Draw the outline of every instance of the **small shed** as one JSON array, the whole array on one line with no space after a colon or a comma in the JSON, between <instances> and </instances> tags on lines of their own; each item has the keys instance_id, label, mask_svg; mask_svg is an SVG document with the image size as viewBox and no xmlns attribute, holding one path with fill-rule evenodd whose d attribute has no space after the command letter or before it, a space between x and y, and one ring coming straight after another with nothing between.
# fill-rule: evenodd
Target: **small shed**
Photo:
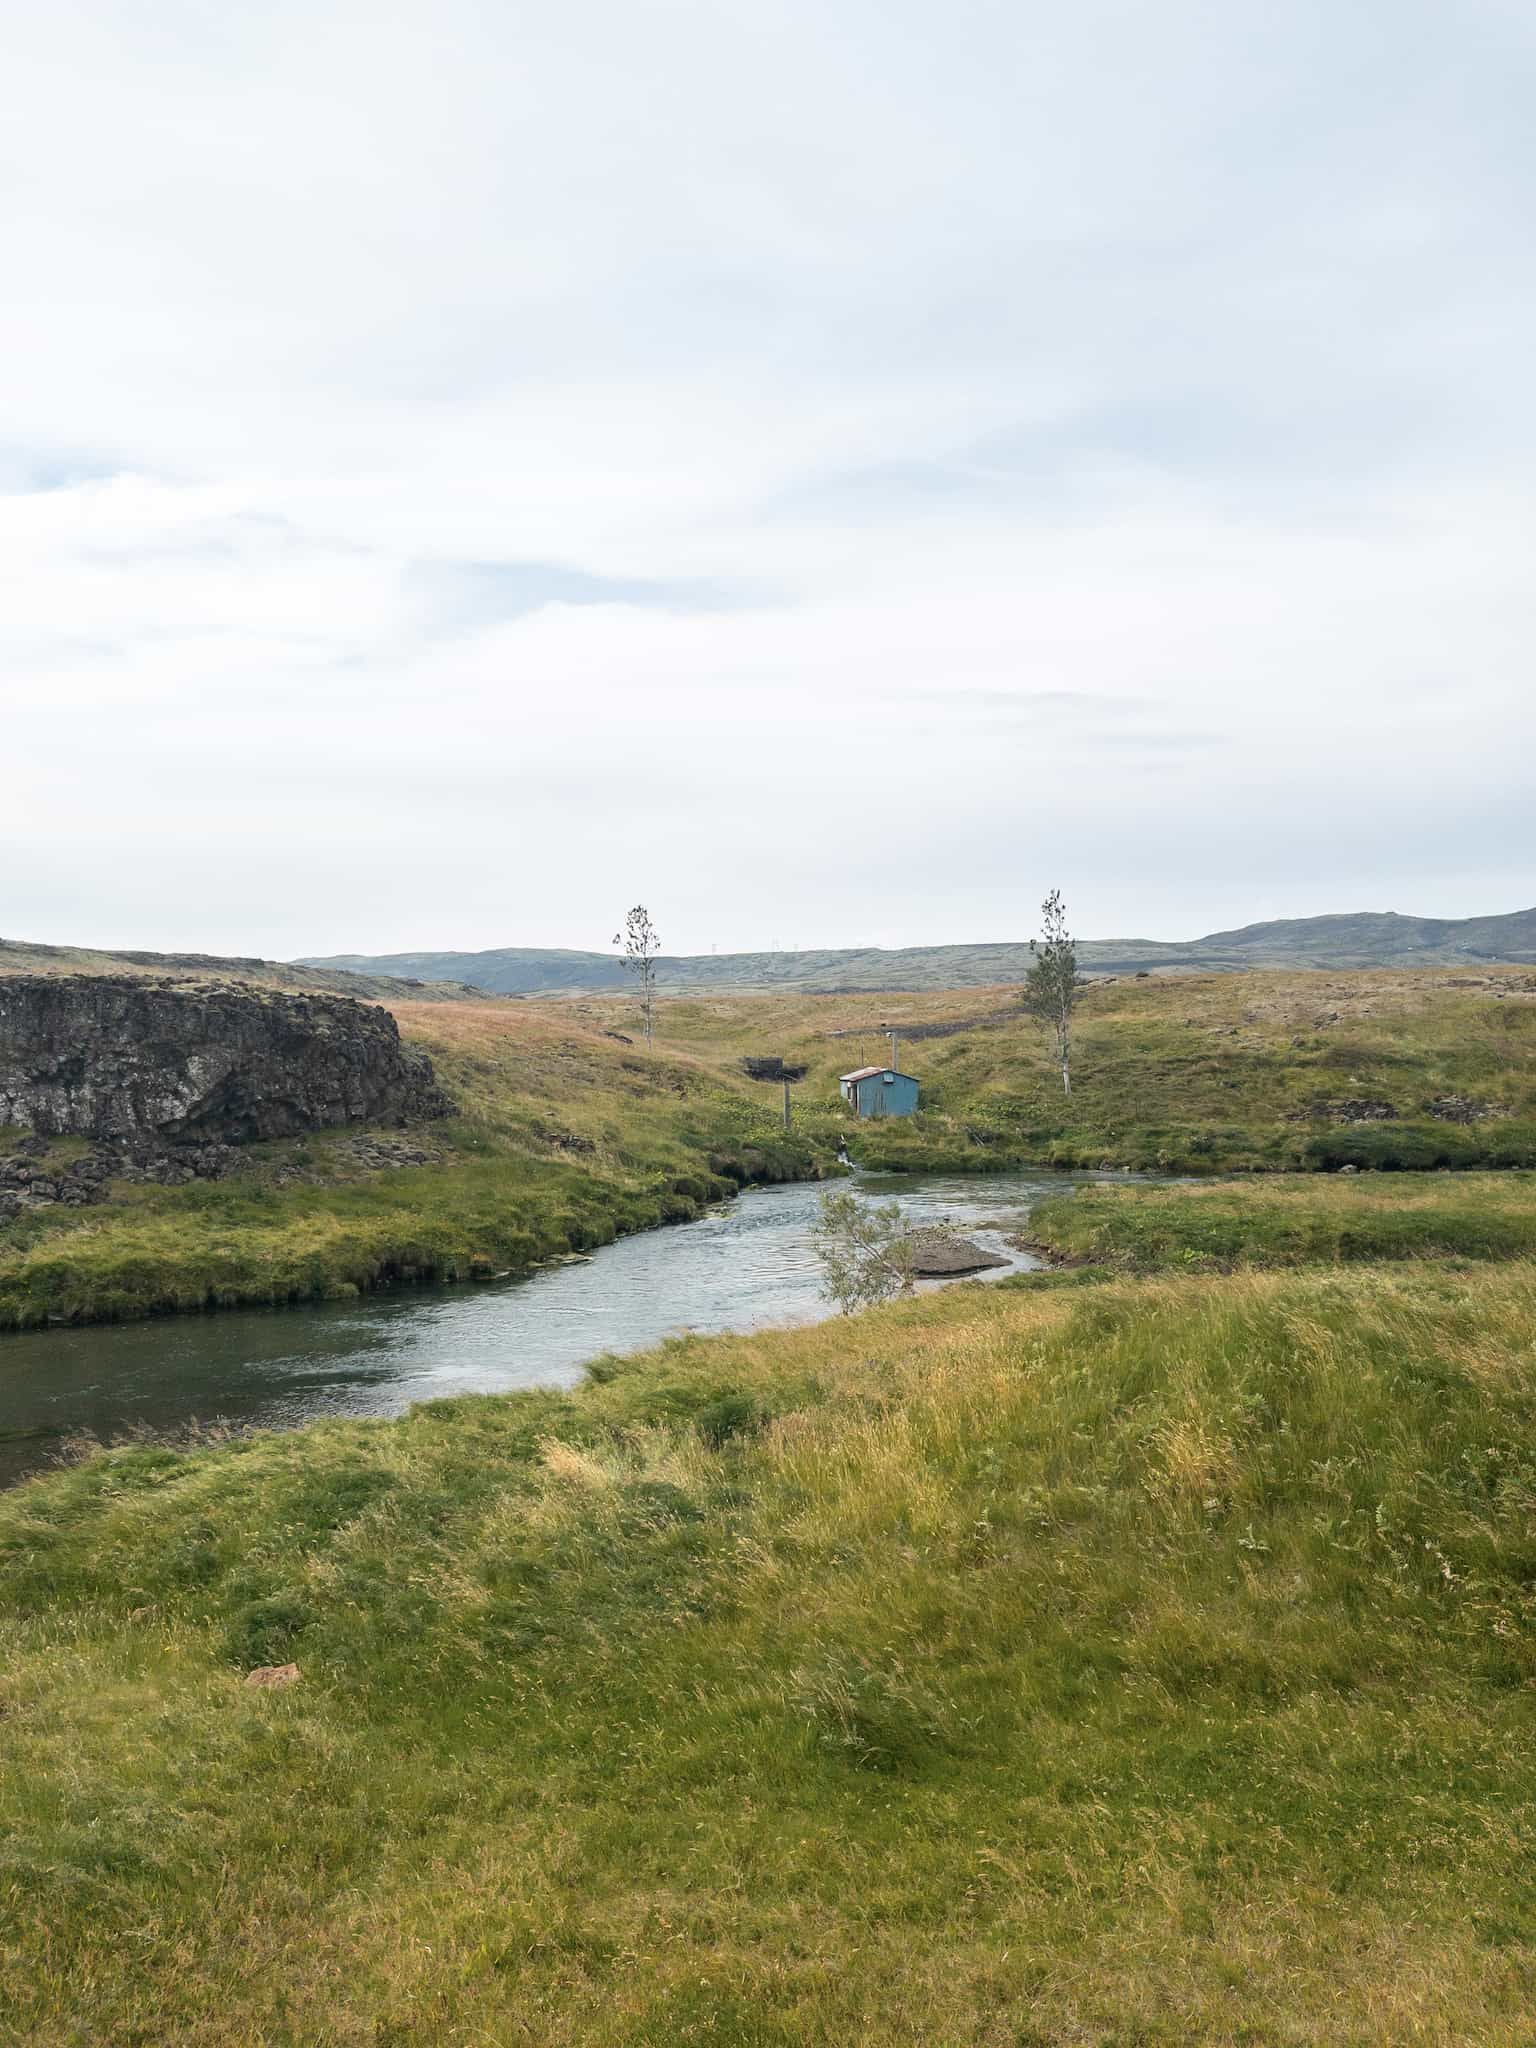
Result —
<instances>
[{"instance_id":1,"label":"small shed","mask_svg":"<svg viewBox=\"0 0 1536 2048\"><path fill-rule=\"evenodd\" d=\"M843 1100L860 1118L911 1115L918 1107L919 1085L915 1078L889 1067L869 1066L839 1077Z\"/></svg>"}]
</instances>

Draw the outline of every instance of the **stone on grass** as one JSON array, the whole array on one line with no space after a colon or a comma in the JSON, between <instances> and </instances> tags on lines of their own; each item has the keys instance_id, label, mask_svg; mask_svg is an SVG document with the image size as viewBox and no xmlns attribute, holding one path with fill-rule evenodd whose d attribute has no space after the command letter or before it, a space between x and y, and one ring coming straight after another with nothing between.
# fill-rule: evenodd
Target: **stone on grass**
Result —
<instances>
[{"instance_id":1,"label":"stone on grass","mask_svg":"<svg viewBox=\"0 0 1536 2048\"><path fill-rule=\"evenodd\" d=\"M244 1683L247 1688L268 1689L285 1687L301 1681L301 1673L296 1663L256 1667L247 1674Z\"/></svg>"}]
</instances>

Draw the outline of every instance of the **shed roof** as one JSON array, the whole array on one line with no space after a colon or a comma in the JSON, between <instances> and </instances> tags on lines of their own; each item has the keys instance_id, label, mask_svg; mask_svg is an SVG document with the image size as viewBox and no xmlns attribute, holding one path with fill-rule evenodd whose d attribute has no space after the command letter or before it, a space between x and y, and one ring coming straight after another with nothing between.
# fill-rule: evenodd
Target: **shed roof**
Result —
<instances>
[{"instance_id":1,"label":"shed roof","mask_svg":"<svg viewBox=\"0 0 1536 2048\"><path fill-rule=\"evenodd\" d=\"M916 1078L891 1067L876 1065L862 1068L840 1076L840 1080L844 1082L857 1081L888 1073L899 1078L914 1080Z\"/></svg>"}]
</instances>

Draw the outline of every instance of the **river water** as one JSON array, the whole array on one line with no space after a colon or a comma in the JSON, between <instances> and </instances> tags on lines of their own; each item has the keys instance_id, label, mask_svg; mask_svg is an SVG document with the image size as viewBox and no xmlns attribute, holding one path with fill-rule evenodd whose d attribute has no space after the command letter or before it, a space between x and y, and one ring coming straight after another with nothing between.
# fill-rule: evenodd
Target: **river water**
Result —
<instances>
[{"instance_id":1,"label":"river water","mask_svg":"<svg viewBox=\"0 0 1536 2048\"><path fill-rule=\"evenodd\" d=\"M395 1293L353 1301L0 1335L0 1485L50 1464L71 1437L170 1432L196 1421L287 1428L324 1416L389 1416L433 1397L574 1384L586 1361L602 1353L642 1350L672 1333L737 1331L817 1320L827 1314L811 1237L823 1189L810 1183L751 1190L700 1220L628 1237L583 1261L549 1268L517 1281ZM1038 1201L1095 1177L1038 1171L984 1176L858 1176L859 1193L877 1200L897 1199L914 1225L949 1220L1019 1269L1039 1265L986 1223L1018 1224Z\"/></svg>"}]
</instances>

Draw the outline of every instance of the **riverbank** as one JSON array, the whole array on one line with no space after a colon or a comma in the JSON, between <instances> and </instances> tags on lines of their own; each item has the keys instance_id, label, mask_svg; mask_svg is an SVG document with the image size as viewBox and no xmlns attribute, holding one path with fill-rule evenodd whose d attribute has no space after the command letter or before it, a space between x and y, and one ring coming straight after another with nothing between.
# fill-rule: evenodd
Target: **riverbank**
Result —
<instances>
[{"instance_id":1,"label":"riverbank","mask_svg":"<svg viewBox=\"0 0 1536 2048\"><path fill-rule=\"evenodd\" d=\"M1481 1262L1536 1258L1536 1174L1521 1171L1499 1174L1401 1174L1183 1183L1175 1187L1097 1186L1040 1205L1029 1218L1028 1243L1055 1262L1133 1272L1180 1270L1233 1271L1246 1268L1418 1260Z\"/></svg>"},{"instance_id":2,"label":"riverbank","mask_svg":"<svg viewBox=\"0 0 1536 2048\"><path fill-rule=\"evenodd\" d=\"M123 1320L173 1312L344 1298L390 1285L481 1279L516 1272L664 1223L690 1219L744 1185L820 1176L832 1166L832 1148L809 1133L787 1137L740 1077L713 1073L686 1055L648 1054L569 1018L506 1005L425 1003L396 1009L404 1037L429 1051L458 1113L412 1133L428 1164L378 1169L359 1165L359 1133L349 1129L244 1149L242 1168L231 1178L179 1187L118 1186L104 1208L36 1210L0 1224L0 1329L23 1329L49 1323Z\"/></svg>"},{"instance_id":3,"label":"riverbank","mask_svg":"<svg viewBox=\"0 0 1536 2048\"><path fill-rule=\"evenodd\" d=\"M1108 2041L1515 2047L1536 1997L1527 1815L1534 1805L1529 1489L1536 1458L1536 1282L1528 1262L1461 1272L1427 1264L1105 1282L1087 1291L967 1287L804 1330L669 1344L574 1391L428 1405L397 1423L327 1425L195 1451L125 1448L1 1499L0 2007L15 2038L283 2048L502 2040L638 2048L693 2039L745 2044ZM247 1671L293 1663L298 1683L256 1691Z\"/></svg>"},{"instance_id":4,"label":"riverbank","mask_svg":"<svg viewBox=\"0 0 1536 2048\"><path fill-rule=\"evenodd\" d=\"M811 1181L749 1189L696 1220L626 1237L577 1257L557 1260L533 1275L473 1287L396 1289L363 1298L103 1326L63 1326L11 1336L1 1345L0 1488L55 1464L85 1442L180 1440L213 1422L221 1429L296 1428L323 1418L396 1416L423 1399L575 1384L593 1357L641 1351L680 1331L719 1333L809 1323L832 1313L814 1243L823 1189ZM1062 1176L1039 1174L987 1180L900 1177L900 1203L913 1228L973 1231L1007 1271L1039 1264L1008 1241L1037 1202L1061 1191ZM890 1199L893 1186L865 1180L862 1188L874 1200Z\"/></svg>"}]
</instances>

